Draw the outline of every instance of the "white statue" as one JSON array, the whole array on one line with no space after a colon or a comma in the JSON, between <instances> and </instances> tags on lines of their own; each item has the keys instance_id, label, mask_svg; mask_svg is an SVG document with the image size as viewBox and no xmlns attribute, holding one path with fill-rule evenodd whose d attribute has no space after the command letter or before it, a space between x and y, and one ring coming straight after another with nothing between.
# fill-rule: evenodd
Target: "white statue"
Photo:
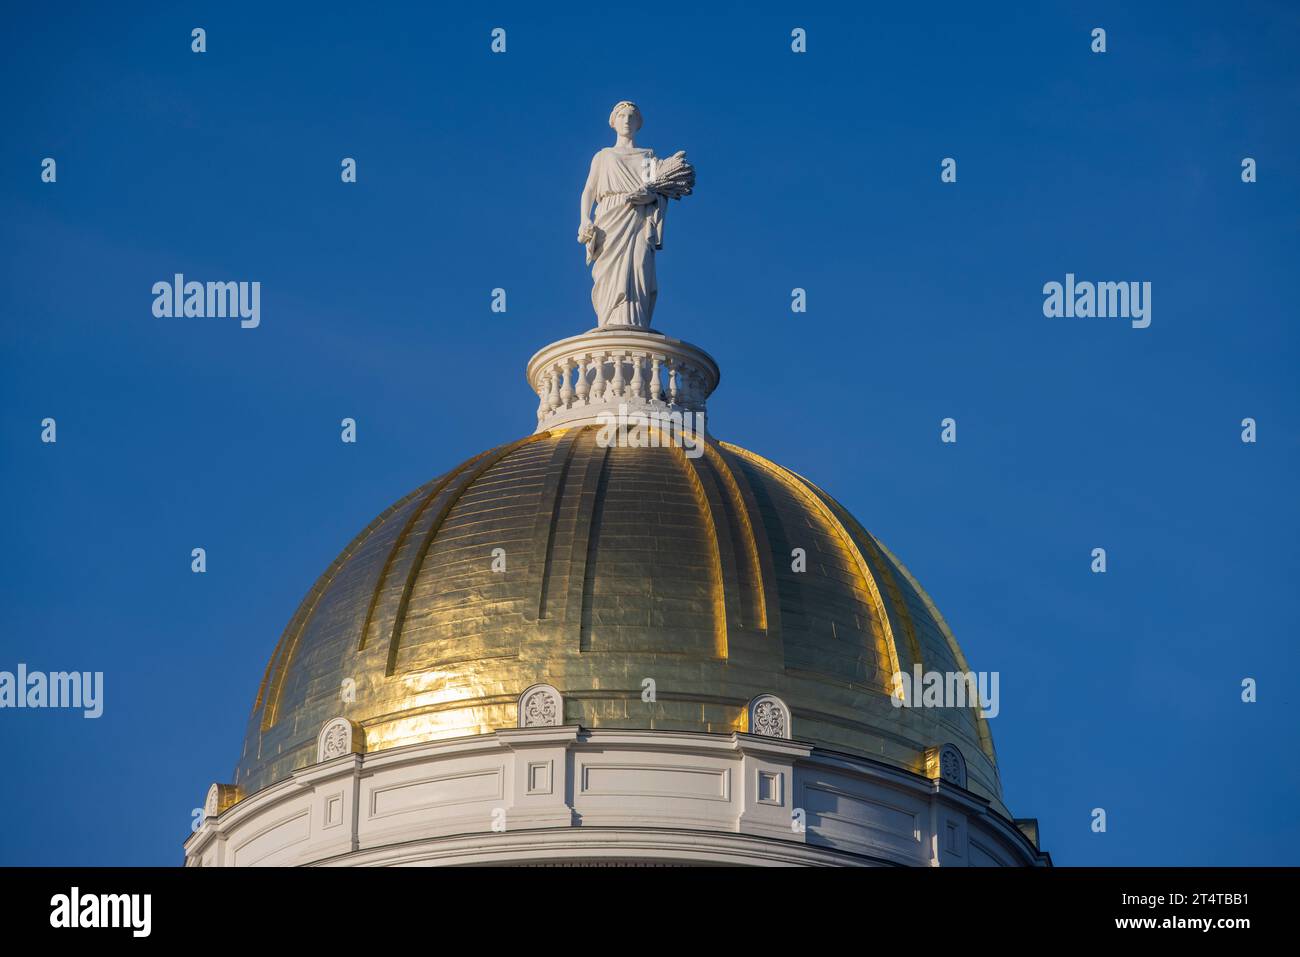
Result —
<instances>
[{"instance_id":1,"label":"white statue","mask_svg":"<svg viewBox=\"0 0 1300 957\"><path fill-rule=\"evenodd\" d=\"M663 160L656 159L652 149L637 147L633 139L643 123L641 113L635 103L623 101L614 106L608 121L617 134L615 145L601 150L594 156L582 195L578 241L586 245L587 261L593 276L592 304L600 327L649 327L657 295L655 250L662 248L664 218L668 199L691 194L696 177L682 150Z\"/></svg>"}]
</instances>

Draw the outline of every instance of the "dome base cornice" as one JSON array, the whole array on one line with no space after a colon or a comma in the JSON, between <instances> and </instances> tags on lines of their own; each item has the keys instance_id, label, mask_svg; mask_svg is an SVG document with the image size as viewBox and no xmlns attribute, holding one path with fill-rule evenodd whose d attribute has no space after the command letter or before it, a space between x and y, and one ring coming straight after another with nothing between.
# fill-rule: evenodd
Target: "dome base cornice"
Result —
<instances>
[{"instance_id":1,"label":"dome base cornice","mask_svg":"<svg viewBox=\"0 0 1300 957\"><path fill-rule=\"evenodd\" d=\"M498 730L494 733L328 758L207 818L185 844L187 866L311 865L334 866L574 863L613 865L696 864L800 865L1041 866L1050 863L1016 823L1005 819L987 800L956 786L873 761L821 749L803 742L745 734L602 730L563 726Z\"/></svg>"}]
</instances>

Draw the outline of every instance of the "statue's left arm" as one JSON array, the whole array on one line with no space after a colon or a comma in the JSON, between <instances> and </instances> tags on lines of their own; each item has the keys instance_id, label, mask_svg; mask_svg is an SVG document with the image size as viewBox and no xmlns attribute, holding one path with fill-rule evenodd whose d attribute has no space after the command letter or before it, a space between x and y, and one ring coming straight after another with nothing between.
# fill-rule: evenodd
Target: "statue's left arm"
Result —
<instances>
[{"instance_id":1,"label":"statue's left arm","mask_svg":"<svg viewBox=\"0 0 1300 957\"><path fill-rule=\"evenodd\" d=\"M693 190L695 179L694 169L685 161L685 151L678 151L660 163L653 182L629 198L629 202L648 205L653 203L653 209L647 209L647 237L655 249L662 249L664 223L669 198L680 198Z\"/></svg>"}]
</instances>

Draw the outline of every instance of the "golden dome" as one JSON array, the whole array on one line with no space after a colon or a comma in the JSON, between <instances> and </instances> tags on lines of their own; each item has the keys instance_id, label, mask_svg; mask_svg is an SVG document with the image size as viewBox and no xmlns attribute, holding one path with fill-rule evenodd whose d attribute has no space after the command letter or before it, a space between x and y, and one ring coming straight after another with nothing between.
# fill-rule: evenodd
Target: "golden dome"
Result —
<instances>
[{"instance_id":1,"label":"golden dome","mask_svg":"<svg viewBox=\"0 0 1300 957\"><path fill-rule=\"evenodd\" d=\"M836 501L807 480L745 449L712 440L695 459L679 447L606 447L591 426L539 433L482 453L396 502L358 535L317 581L280 637L257 695L235 781L246 796L316 761L317 735L325 721L342 714L362 729L366 752L517 726L517 696L534 683L550 683L563 694L565 725L727 733L746 730L747 704L759 694L776 694L791 708L792 738L925 774L927 749L954 743L966 759L969 788L1005 814L987 722L972 708L895 708L889 699L894 672L970 670L943 618L906 569ZM806 572L791 569L796 547L807 553ZM644 679L653 679L654 700L643 700Z\"/></svg>"}]
</instances>

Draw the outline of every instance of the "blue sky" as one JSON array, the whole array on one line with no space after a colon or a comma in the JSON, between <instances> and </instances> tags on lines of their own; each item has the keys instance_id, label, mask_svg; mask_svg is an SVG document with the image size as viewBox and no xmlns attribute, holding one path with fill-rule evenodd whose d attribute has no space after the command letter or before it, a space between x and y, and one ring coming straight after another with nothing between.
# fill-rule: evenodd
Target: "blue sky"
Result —
<instances>
[{"instance_id":1,"label":"blue sky","mask_svg":"<svg viewBox=\"0 0 1300 957\"><path fill-rule=\"evenodd\" d=\"M590 280L576 236L578 192L614 101L634 98L646 114L640 141L665 155L683 147L700 173L696 194L670 209L655 326L707 347L724 369L709 412L713 432L801 472L832 493L909 565L948 619L975 669L1001 672L1001 714L992 722L1009 807L1037 819L1057 864L1300 864L1296 602L1300 549L1296 272L1300 218L1300 14L1285 4L1098 4L730 5L701 10L504 5L453 17L427 5L368 7L182 4L11 14L0 84L5 133L0 139L0 509L0 668L105 671L105 715L3 710L0 864L173 864L209 782L229 780L266 658L302 595L347 541L393 500L478 451L532 431L535 405L522 371L536 347L591 327ZM262 282L262 324L154 318L150 287L174 275ZM1042 285L1065 277L1152 282L1152 324L1043 317ZM341 157L358 159L359 183L339 183ZM490 29L507 28L507 54L489 53ZM358 444L338 441L343 416L358 420ZM941 158L958 160L958 183L940 184ZM939 443L939 421L957 419L958 443ZM1241 678L1258 679L1258 703L1240 702ZM1089 572L1092 548L1107 548L1108 573ZM207 548L208 574L189 571L194 546ZM44 417L58 420L58 444L39 442ZM488 310L493 287L508 290L507 314ZM807 289L808 313L790 312L791 288ZM190 52L192 27L207 29L208 53ZM794 26L808 30L808 53L790 53ZM1091 833L1091 808L1107 809L1108 833ZM1094 26L1107 28L1108 52L1089 52ZM1258 183L1240 182L1244 156L1258 160ZM1258 420L1259 442L1239 441L1245 416ZM40 183L45 156L57 158L58 182Z\"/></svg>"}]
</instances>

